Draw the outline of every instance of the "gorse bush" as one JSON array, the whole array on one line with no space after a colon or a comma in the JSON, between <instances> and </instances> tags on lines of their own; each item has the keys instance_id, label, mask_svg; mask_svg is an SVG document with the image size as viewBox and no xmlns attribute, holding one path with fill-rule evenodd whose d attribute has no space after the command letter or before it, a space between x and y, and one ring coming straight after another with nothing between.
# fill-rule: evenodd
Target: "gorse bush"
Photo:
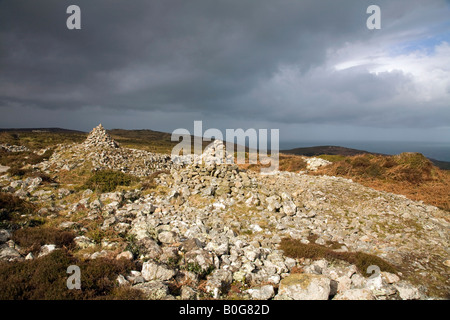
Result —
<instances>
[{"instance_id":1,"label":"gorse bush","mask_svg":"<svg viewBox=\"0 0 450 320\"><path fill-rule=\"evenodd\" d=\"M123 173L119 171L107 170L96 171L84 184L83 187L85 189L90 189L98 191L102 193L107 192L111 192L115 190L119 186L129 186L138 179L128 174Z\"/></svg>"}]
</instances>

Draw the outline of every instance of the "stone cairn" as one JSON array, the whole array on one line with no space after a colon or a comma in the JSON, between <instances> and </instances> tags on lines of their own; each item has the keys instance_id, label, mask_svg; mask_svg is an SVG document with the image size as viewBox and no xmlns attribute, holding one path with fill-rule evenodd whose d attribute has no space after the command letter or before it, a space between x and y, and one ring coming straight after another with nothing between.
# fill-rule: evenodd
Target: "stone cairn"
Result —
<instances>
[{"instance_id":1,"label":"stone cairn","mask_svg":"<svg viewBox=\"0 0 450 320\"><path fill-rule=\"evenodd\" d=\"M203 162L207 165L224 164L234 164L233 155L228 153L225 145L223 141L218 140L214 140L212 144L207 147L197 161Z\"/></svg>"},{"instance_id":2,"label":"stone cairn","mask_svg":"<svg viewBox=\"0 0 450 320\"><path fill-rule=\"evenodd\" d=\"M173 163L177 164L190 165L188 164L210 166L223 165L221 164L227 165L234 164L234 159L233 154L227 153L225 142L215 139L211 144L206 147L201 155L195 154L190 154L181 156L177 155L172 155L172 159Z\"/></svg>"},{"instance_id":3,"label":"stone cairn","mask_svg":"<svg viewBox=\"0 0 450 320\"><path fill-rule=\"evenodd\" d=\"M99 125L92 130L88 136L84 143L85 146L92 147L100 147L115 148L119 148L119 146L117 142L113 140L100 123Z\"/></svg>"}]
</instances>

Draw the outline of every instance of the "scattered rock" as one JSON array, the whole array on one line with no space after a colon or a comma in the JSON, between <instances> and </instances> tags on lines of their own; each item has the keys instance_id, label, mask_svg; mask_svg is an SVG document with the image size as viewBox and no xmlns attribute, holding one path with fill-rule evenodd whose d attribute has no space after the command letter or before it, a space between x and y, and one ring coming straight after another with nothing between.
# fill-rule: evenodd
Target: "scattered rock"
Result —
<instances>
[{"instance_id":1,"label":"scattered rock","mask_svg":"<svg viewBox=\"0 0 450 320\"><path fill-rule=\"evenodd\" d=\"M116 256L117 261L118 260L120 259L133 260L133 256L132 252L128 251L125 251Z\"/></svg>"},{"instance_id":2,"label":"scattered rock","mask_svg":"<svg viewBox=\"0 0 450 320\"><path fill-rule=\"evenodd\" d=\"M38 258L45 256L49 254L55 250L56 248L57 247L53 244L49 244L47 245L43 245L40 250L38 256Z\"/></svg>"},{"instance_id":3,"label":"scattered rock","mask_svg":"<svg viewBox=\"0 0 450 320\"><path fill-rule=\"evenodd\" d=\"M23 258L17 250L8 246L7 244L2 244L4 245L0 245L0 261L18 261L23 260Z\"/></svg>"}]
</instances>

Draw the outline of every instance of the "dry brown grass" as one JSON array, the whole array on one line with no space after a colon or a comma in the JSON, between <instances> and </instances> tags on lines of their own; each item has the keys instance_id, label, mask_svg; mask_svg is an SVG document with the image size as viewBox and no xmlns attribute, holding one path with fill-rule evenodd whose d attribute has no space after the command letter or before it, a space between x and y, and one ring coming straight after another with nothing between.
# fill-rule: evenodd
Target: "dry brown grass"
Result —
<instances>
[{"instance_id":1,"label":"dry brown grass","mask_svg":"<svg viewBox=\"0 0 450 320\"><path fill-rule=\"evenodd\" d=\"M382 271L386 271L396 273L397 269L384 260L376 256L360 252L337 252L330 248L321 245L310 243L306 245L295 239L283 238L280 244L280 249L284 251L284 254L290 257L295 258L321 259L334 260L342 260L350 263L356 265L361 274L367 275L367 268L372 265L378 266Z\"/></svg>"},{"instance_id":2,"label":"dry brown grass","mask_svg":"<svg viewBox=\"0 0 450 320\"><path fill-rule=\"evenodd\" d=\"M128 299L142 299L141 293L131 288L119 288L116 279L119 274L124 275L137 268L134 262L123 259L118 260L114 259L99 258L94 260L81 261L72 256L67 250L56 250L48 255L38 259L13 262L0 261L0 300L31 300L104 299L110 300L117 299L123 300ZM81 290L69 290L66 285L68 275L67 268L71 265L78 265L81 270Z\"/></svg>"},{"instance_id":3,"label":"dry brown grass","mask_svg":"<svg viewBox=\"0 0 450 320\"><path fill-rule=\"evenodd\" d=\"M416 153L406 153L394 156L389 156L361 155L345 158L319 170L314 174L323 174L350 178L361 184L378 190L404 195L413 200L422 201L428 204L433 205L445 210L450 211L450 172L437 168L427 159L423 155Z\"/></svg>"},{"instance_id":4,"label":"dry brown grass","mask_svg":"<svg viewBox=\"0 0 450 320\"><path fill-rule=\"evenodd\" d=\"M42 245L49 244L54 244L60 247L64 247L71 250L74 246L73 240L76 236L73 232L69 231L64 231L49 227L36 227L34 228L23 228L18 230L13 234L13 238L14 242L18 244L29 252L37 253Z\"/></svg>"}]
</instances>

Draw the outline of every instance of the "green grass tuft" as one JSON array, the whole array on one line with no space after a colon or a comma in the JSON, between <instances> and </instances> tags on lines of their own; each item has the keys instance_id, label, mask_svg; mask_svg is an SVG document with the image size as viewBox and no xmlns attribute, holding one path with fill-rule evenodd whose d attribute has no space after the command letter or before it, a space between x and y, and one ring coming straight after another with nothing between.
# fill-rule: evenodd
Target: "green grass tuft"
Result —
<instances>
[{"instance_id":1,"label":"green grass tuft","mask_svg":"<svg viewBox=\"0 0 450 320\"><path fill-rule=\"evenodd\" d=\"M107 170L101 170L93 174L85 183L82 188L95 190L102 193L109 192L113 192L119 186L130 186L132 183L137 181L137 178L131 175L123 173L119 171Z\"/></svg>"}]
</instances>

